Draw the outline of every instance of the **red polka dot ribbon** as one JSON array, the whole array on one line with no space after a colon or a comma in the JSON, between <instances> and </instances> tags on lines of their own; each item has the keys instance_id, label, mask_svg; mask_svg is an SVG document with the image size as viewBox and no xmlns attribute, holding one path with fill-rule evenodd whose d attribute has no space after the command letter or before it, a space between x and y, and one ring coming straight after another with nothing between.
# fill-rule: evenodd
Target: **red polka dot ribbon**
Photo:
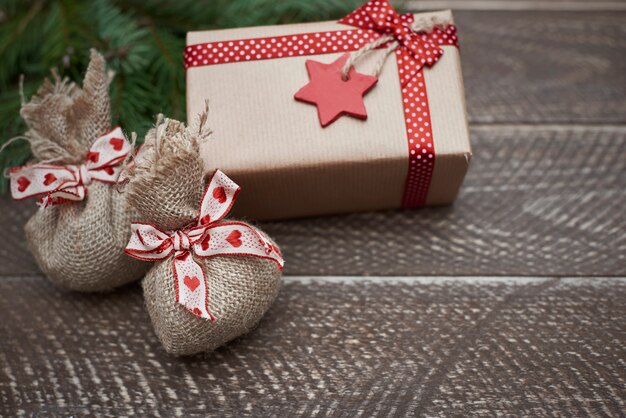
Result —
<instances>
[{"instance_id":1,"label":"red polka dot ribbon","mask_svg":"<svg viewBox=\"0 0 626 418\"><path fill-rule=\"evenodd\" d=\"M172 258L176 289L176 301L193 314L212 321L215 319L209 309L209 284L203 270L193 257L207 258L217 256L249 256L273 260L281 270L285 263L279 249L260 231L248 224L231 221L221 221L231 209L240 190L239 186L218 169L210 179L201 203L200 212L195 226L181 230L164 232L152 225L140 223L131 223L132 232L130 240L125 249L126 253L135 258L146 261L157 261Z\"/></svg>"},{"instance_id":2,"label":"red polka dot ribbon","mask_svg":"<svg viewBox=\"0 0 626 418\"><path fill-rule=\"evenodd\" d=\"M85 158L85 163L81 165L61 165L40 163L14 168L10 170L10 186L12 197L17 200L21 200L32 197L40 197L39 205L43 208L52 205L72 201L81 201L86 197L88 185L94 180L106 183L117 183L121 170L120 164L126 159L132 148L120 127L116 127L110 132L103 135L95 140Z\"/></svg>"},{"instance_id":3,"label":"red polka dot ribbon","mask_svg":"<svg viewBox=\"0 0 626 418\"><path fill-rule=\"evenodd\" d=\"M393 35L399 46L395 51L398 68L406 125L409 166L402 203L402 207L409 208L425 205L435 163L435 153L427 94L423 74L423 67L429 67L435 64L443 54L442 45L459 46L454 24L443 28L436 27L428 32L415 32L410 27L414 20L413 14L398 15L387 0L372 0L338 21L359 29L341 30L205 43L187 46L184 55L184 68L239 62L355 51L384 35ZM383 49L387 44L378 46Z\"/></svg>"}]
</instances>

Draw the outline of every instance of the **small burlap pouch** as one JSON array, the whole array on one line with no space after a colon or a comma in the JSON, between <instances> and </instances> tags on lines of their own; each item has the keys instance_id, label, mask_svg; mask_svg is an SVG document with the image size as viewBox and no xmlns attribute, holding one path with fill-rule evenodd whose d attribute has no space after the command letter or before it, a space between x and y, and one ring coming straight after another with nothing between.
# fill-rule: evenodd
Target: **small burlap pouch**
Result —
<instances>
[{"instance_id":1,"label":"small burlap pouch","mask_svg":"<svg viewBox=\"0 0 626 418\"><path fill-rule=\"evenodd\" d=\"M133 237L126 250L132 255L147 260L158 260L142 281L146 305L156 333L168 353L176 355L188 355L212 350L252 329L270 306L278 293L281 277L281 265L276 260L281 255L275 244L260 231L250 225L233 221L220 221L232 205L239 188L220 172L216 172L206 187L202 162L199 156L199 144L211 134L206 127L206 113L188 128L181 122L170 120L158 121L156 127L147 134L145 158L137 169L132 172L126 188L129 204L139 212L144 232L133 231L141 236L134 251L130 251ZM261 256L248 236L260 238L270 256ZM213 204L227 206L217 219L204 210ZM199 300L193 299L200 283L190 271L195 268L206 289ZM146 241L156 235L162 234L161 240L151 244ZM251 244L246 253L234 254L229 250L241 250ZM208 255L213 244L217 245L215 252ZM179 263L191 263L192 267L179 266ZM213 223L204 228L204 221ZM201 255L202 248L209 251ZM232 230L240 227L241 232Z\"/></svg>"},{"instance_id":2,"label":"small burlap pouch","mask_svg":"<svg viewBox=\"0 0 626 418\"><path fill-rule=\"evenodd\" d=\"M98 173L85 167L85 161L91 159L92 166L106 154L105 146L111 147L110 152L132 149L118 127L112 132L108 88L110 80L104 58L94 50L81 88L66 79L46 80L32 99L22 105L21 115L29 128L24 137L30 142L36 163L11 171L11 186L14 196L25 193L36 187L57 187L59 193L72 197L82 189L83 199L69 200L39 193L24 196L40 196L50 204L44 204L26 224L25 231L28 244L42 272L53 282L62 287L78 291L105 291L141 278L147 269L145 264L126 255L123 250L130 236L130 223L137 218L136 212L126 204L127 196L117 191L115 182L125 163L123 157L118 157L115 165L103 167ZM62 175L75 178L74 187L62 190ZM100 153L91 151L96 140L101 141ZM98 176L105 180L98 181Z\"/></svg>"}]
</instances>

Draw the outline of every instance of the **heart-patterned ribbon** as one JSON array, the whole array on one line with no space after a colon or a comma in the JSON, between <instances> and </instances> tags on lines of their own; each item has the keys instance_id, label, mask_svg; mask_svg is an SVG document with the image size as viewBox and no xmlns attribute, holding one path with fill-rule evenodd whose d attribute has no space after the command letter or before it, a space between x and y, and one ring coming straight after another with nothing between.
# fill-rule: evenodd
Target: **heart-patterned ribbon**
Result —
<instances>
[{"instance_id":1,"label":"heart-patterned ribbon","mask_svg":"<svg viewBox=\"0 0 626 418\"><path fill-rule=\"evenodd\" d=\"M396 52L405 57L407 66L412 70L400 75L402 87L407 84L423 66L433 66L444 53L436 41L437 36L447 36L442 30L434 29L438 33L430 34L416 32L411 26L414 22L414 16L410 13L400 15L393 8L388 0L371 0L337 22L367 30L373 30L383 35L391 35L399 44Z\"/></svg>"},{"instance_id":2,"label":"heart-patterned ribbon","mask_svg":"<svg viewBox=\"0 0 626 418\"><path fill-rule=\"evenodd\" d=\"M94 180L106 183L116 183L122 169L120 163L124 161L132 148L120 127L116 127L110 132L95 140L86 156L84 165L63 165L40 163L13 168L10 172L10 186L12 197L17 200L21 200L32 197L40 197L40 204L42 208L67 201L80 201L85 198L89 184Z\"/></svg>"},{"instance_id":3,"label":"heart-patterned ribbon","mask_svg":"<svg viewBox=\"0 0 626 418\"><path fill-rule=\"evenodd\" d=\"M176 301L194 315L213 321L214 317L209 310L208 287L207 279L201 266L195 261L194 257L206 258L216 256L252 256L272 260L282 269L284 261L278 248L260 231L250 225L234 221L221 221L231 209L240 190L239 186L222 172L216 169L210 180L202 200L199 214L195 225L182 230L165 232L152 225L140 223L131 223L132 234L125 251L129 255L140 260L151 261L165 260L172 256L174 273L176 284Z\"/></svg>"}]
</instances>

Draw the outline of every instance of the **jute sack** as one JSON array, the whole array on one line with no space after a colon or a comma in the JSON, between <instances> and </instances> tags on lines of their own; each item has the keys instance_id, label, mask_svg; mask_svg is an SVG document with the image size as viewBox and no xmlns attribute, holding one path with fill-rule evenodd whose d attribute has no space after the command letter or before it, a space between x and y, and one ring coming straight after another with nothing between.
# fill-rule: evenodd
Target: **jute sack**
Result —
<instances>
[{"instance_id":1,"label":"jute sack","mask_svg":"<svg viewBox=\"0 0 626 418\"><path fill-rule=\"evenodd\" d=\"M279 290L281 271L273 261L249 256L216 256L209 258L200 258L193 254L194 261L204 270L208 292L208 308L214 317L212 321L194 315L177 302L176 280L171 257L156 263L142 281L146 305L156 333L167 352L176 355L188 355L212 350L249 331L255 326L272 303ZM171 120L158 121L156 127L148 133L145 142L148 147L141 165L131 174L126 188L129 204L139 212L141 222L153 225L161 231L176 231L188 227L198 221L199 209L205 187L202 161L199 156L199 144L211 134L205 125L207 115L203 115L187 129L183 123Z\"/></svg>"},{"instance_id":2,"label":"jute sack","mask_svg":"<svg viewBox=\"0 0 626 418\"><path fill-rule=\"evenodd\" d=\"M86 197L81 201L71 201L42 208L35 213L25 226L27 242L41 270L51 281L64 288L85 292L106 291L141 278L147 269L144 263L127 256L123 250L130 236L129 224L138 217L135 211L127 205L126 196L116 189L116 185L93 181L87 187ZM30 142L35 160L54 164L82 164L94 141L103 134L111 130L110 106L108 90L109 82L104 57L92 50L91 60L86 73L82 89L75 84L58 78L53 82L46 80L33 98L22 106L21 115L29 128L24 137Z\"/></svg>"}]
</instances>

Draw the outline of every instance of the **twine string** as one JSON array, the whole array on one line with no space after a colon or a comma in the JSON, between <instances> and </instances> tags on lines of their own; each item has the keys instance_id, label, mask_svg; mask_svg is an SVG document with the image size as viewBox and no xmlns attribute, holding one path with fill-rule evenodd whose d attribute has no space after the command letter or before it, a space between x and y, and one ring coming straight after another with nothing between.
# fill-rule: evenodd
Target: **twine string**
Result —
<instances>
[{"instance_id":1,"label":"twine string","mask_svg":"<svg viewBox=\"0 0 626 418\"><path fill-rule=\"evenodd\" d=\"M358 50L350 54L350 58L347 60L342 69L342 80L348 80L350 68L363 56L379 47L387 42L392 41L378 60L374 68L373 75L377 77L379 76L386 61L389 55L397 49L400 45L393 35L386 34L367 44ZM429 32L438 27L442 29L452 23L449 19L434 15L432 16L423 16L417 17L411 25L411 29L415 32Z\"/></svg>"}]
</instances>

